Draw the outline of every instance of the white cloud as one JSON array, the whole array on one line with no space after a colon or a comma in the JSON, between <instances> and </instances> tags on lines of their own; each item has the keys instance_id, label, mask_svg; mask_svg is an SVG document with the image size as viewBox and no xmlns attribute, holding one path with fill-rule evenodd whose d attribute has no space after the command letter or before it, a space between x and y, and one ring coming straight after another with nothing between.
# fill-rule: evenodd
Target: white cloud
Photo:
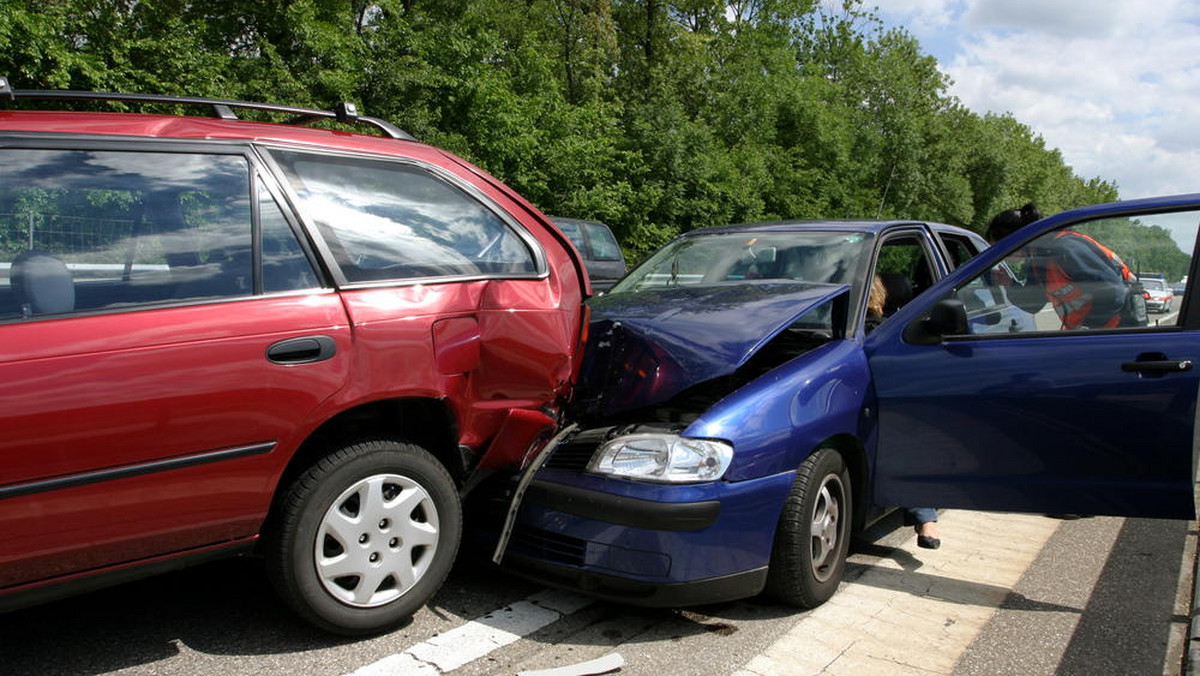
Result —
<instances>
[{"instance_id":1,"label":"white cloud","mask_svg":"<svg viewBox=\"0 0 1200 676\"><path fill-rule=\"evenodd\" d=\"M1151 3L1132 0L884 0L879 3L885 19L908 28L937 59L954 82L950 92L976 113L1009 112L1044 138L1049 147L1058 148L1079 176L1116 181L1123 198L1200 191L1200 130L1194 120L1200 104L1200 6L1199 0L1161 0Z\"/></svg>"},{"instance_id":2,"label":"white cloud","mask_svg":"<svg viewBox=\"0 0 1200 676\"><path fill-rule=\"evenodd\" d=\"M1123 0L1059 0L1048 2L1044 0L970 0L963 21L974 30L998 28L1014 29L1023 32L1060 36L1088 36L1111 37L1118 32L1127 14L1132 13L1130 3Z\"/></svg>"},{"instance_id":3,"label":"white cloud","mask_svg":"<svg viewBox=\"0 0 1200 676\"><path fill-rule=\"evenodd\" d=\"M961 12L961 0L879 0L878 5L885 14L905 17L904 25L909 31L919 35L953 24L957 21Z\"/></svg>"}]
</instances>

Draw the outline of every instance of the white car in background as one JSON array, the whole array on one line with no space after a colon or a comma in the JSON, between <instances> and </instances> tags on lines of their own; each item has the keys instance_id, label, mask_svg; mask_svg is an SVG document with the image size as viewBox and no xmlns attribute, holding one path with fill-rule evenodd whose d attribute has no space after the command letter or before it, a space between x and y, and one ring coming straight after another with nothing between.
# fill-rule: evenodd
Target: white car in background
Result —
<instances>
[{"instance_id":1,"label":"white car in background","mask_svg":"<svg viewBox=\"0 0 1200 676\"><path fill-rule=\"evenodd\" d=\"M1169 287L1164 279L1153 277L1138 277L1145 291L1147 310L1153 312L1166 313L1170 311L1174 300L1174 291Z\"/></svg>"}]
</instances>

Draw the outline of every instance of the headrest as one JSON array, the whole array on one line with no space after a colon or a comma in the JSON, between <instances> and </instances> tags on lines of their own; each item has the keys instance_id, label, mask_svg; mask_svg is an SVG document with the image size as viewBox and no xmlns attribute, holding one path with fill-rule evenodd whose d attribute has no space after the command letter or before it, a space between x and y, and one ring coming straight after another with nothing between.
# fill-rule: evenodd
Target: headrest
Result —
<instances>
[{"instance_id":1,"label":"headrest","mask_svg":"<svg viewBox=\"0 0 1200 676\"><path fill-rule=\"evenodd\" d=\"M10 284L15 294L23 315L63 313L73 311L75 306L75 290L71 273L64 262L54 255L42 251L32 250L21 254L13 260L10 271Z\"/></svg>"},{"instance_id":2,"label":"headrest","mask_svg":"<svg viewBox=\"0 0 1200 676\"><path fill-rule=\"evenodd\" d=\"M913 298L913 289L912 284L908 277L902 273L880 273L879 275L887 293L885 308L895 309L901 307Z\"/></svg>"}]
</instances>

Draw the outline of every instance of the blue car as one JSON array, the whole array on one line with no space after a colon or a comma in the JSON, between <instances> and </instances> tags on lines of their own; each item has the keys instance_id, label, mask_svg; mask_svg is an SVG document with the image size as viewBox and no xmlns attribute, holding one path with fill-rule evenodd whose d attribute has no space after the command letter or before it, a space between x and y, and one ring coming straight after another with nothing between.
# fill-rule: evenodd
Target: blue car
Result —
<instances>
[{"instance_id":1,"label":"blue car","mask_svg":"<svg viewBox=\"0 0 1200 676\"><path fill-rule=\"evenodd\" d=\"M592 300L589 344L569 421L514 481L495 559L517 574L612 600L651 606L688 606L765 594L788 604L810 608L830 598L842 577L851 536L898 506L1192 518L1192 436L1200 352L1200 314L1185 306L1174 324L1148 326L1141 293L1078 278L1075 285L1101 313L1112 300L1125 314L1115 329L1066 330L1068 306L1056 301L1032 262L1067 232L1100 236L1114 229L1144 227L1166 217L1200 223L1200 196L1117 203L1066 212L1028 226L990 249L971 231L925 222L790 222L733 226L686 233L645 261L603 296Z\"/></svg>"}]
</instances>

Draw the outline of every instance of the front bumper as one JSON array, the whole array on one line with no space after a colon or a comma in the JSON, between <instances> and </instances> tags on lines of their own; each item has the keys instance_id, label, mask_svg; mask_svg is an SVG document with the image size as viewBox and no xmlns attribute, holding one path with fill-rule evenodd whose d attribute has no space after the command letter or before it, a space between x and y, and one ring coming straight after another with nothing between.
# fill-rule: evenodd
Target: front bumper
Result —
<instances>
[{"instance_id":1,"label":"front bumper","mask_svg":"<svg viewBox=\"0 0 1200 676\"><path fill-rule=\"evenodd\" d=\"M659 584L643 582L624 576L603 574L576 567L552 563L543 559L514 554L511 563L506 562L506 569L514 574L540 584L576 590L604 600L646 607L667 608L719 603L757 596L764 589L767 577L766 566L722 577L679 583Z\"/></svg>"},{"instance_id":2,"label":"front bumper","mask_svg":"<svg viewBox=\"0 0 1200 676\"><path fill-rule=\"evenodd\" d=\"M794 478L793 472L734 483L722 482L682 485L651 484L552 468L541 470L527 489L502 564L512 572L543 583L577 589L599 597L638 605L676 606L712 603L753 596L762 590L778 519Z\"/></svg>"}]
</instances>

